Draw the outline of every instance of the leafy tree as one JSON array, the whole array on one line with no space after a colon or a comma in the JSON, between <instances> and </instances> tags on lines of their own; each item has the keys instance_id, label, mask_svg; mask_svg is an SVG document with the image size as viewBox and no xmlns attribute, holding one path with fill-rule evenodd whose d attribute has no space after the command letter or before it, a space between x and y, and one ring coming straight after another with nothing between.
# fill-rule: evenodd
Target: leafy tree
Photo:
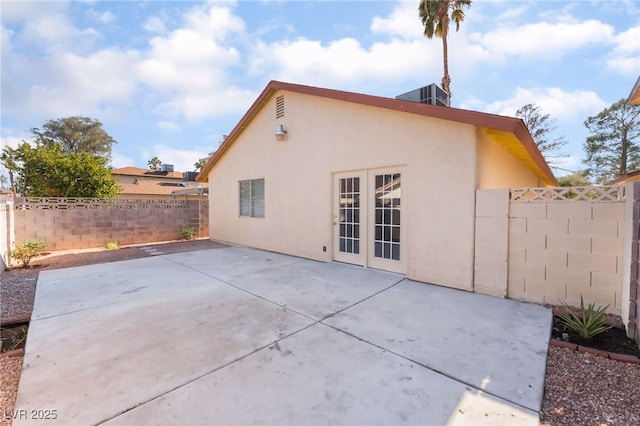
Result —
<instances>
[{"instance_id":1,"label":"leafy tree","mask_svg":"<svg viewBox=\"0 0 640 426\"><path fill-rule=\"evenodd\" d=\"M147 161L148 166L152 169L158 169L162 165L162 161L156 156L153 157L153 158Z\"/></svg>"},{"instance_id":2,"label":"leafy tree","mask_svg":"<svg viewBox=\"0 0 640 426\"><path fill-rule=\"evenodd\" d=\"M7 182L8 181L6 176L4 175L0 175L0 188L2 188L4 189Z\"/></svg>"},{"instance_id":3,"label":"leafy tree","mask_svg":"<svg viewBox=\"0 0 640 426\"><path fill-rule=\"evenodd\" d=\"M118 189L116 181L111 175L111 169L105 166L102 158L86 152L65 152L60 144L41 145L33 147L24 141L16 151L16 159L19 164L18 172L20 177L21 192L24 196L45 197L84 197L111 198L117 195Z\"/></svg>"},{"instance_id":4,"label":"leafy tree","mask_svg":"<svg viewBox=\"0 0 640 426\"><path fill-rule=\"evenodd\" d=\"M596 115L587 118L584 124L592 134L587 137L584 147L586 154L584 162L588 167L589 175L593 177L596 182L602 184L622 176L640 167L640 147L637 140L640 135L640 105L632 106L626 104L626 99L621 99Z\"/></svg>"},{"instance_id":5,"label":"leafy tree","mask_svg":"<svg viewBox=\"0 0 640 426\"><path fill-rule=\"evenodd\" d=\"M586 172L577 172L575 173L558 178L558 182L561 187L586 186L590 186L591 183L585 173Z\"/></svg>"},{"instance_id":6,"label":"leafy tree","mask_svg":"<svg viewBox=\"0 0 640 426\"><path fill-rule=\"evenodd\" d=\"M2 151L2 154L0 154L0 162L7 171L9 176L9 180L10 186L14 196L15 196L17 192L16 189L15 174L18 169L18 165L16 161L17 150L10 147L9 146L5 146Z\"/></svg>"},{"instance_id":7,"label":"leafy tree","mask_svg":"<svg viewBox=\"0 0 640 426\"><path fill-rule=\"evenodd\" d=\"M54 120L49 120L43 126L43 130L36 128L32 128L31 131L34 136L34 140L37 145L41 144L46 146L59 145L63 153L88 153L104 159L105 164L109 162L111 157L111 145L117 142L103 129L100 121L80 116L75 116Z\"/></svg>"},{"instance_id":8,"label":"leafy tree","mask_svg":"<svg viewBox=\"0 0 640 426\"><path fill-rule=\"evenodd\" d=\"M461 23L465 18L463 8L471 6L471 0L420 0L418 10L420 18L424 27L424 34L427 38L432 39L434 35L442 39L443 49L443 60L444 72L441 84L443 90L451 97L450 84L451 80L448 68L448 47L447 40L449 29L450 20L456 23L456 31L458 31Z\"/></svg>"},{"instance_id":9,"label":"leafy tree","mask_svg":"<svg viewBox=\"0 0 640 426\"><path fill-rule=\"evenodd\" d=\"M562 136L555 137L551 135L556 129L555 120L550 118L550 114L543 114L541 108L534 104L527 104L516 111L516 117L523 120L539 150L548 162L552 163L559 158L568 156L565 154L557 152L567 144L567 140Z\"/></svg>"},{"instance_id":10,"label":"leafy tree","mask_svg":"<svg viewBox=\"0 0 640 426\"><path fill-rule=\"evenodd\" d=\"M207 164L208 160L208 158L201 158L195 163L194 164L194 171L199 171Z\"/></svg>"}]
</instances>

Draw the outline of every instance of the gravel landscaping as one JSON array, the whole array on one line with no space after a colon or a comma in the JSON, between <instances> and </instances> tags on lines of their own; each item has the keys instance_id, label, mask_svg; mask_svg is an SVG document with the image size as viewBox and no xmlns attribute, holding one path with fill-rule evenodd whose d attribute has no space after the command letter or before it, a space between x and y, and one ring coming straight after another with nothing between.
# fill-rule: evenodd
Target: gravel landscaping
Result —
<instances>
[{"instance_id":1,"label":"gravel landscaping","mask_svg":"<svg viewBox=\"0 0 640 426\"><path fill-rule=\"evenodd\" d=\"M625 363L564 348L550 347L548 357L540 425L625 425L640 424L640 398L637 393L640 382L640 364ZM137 246L115 250L99 250L57 253L34 259L32 269L11 269L2 274L0 289L1 310L0 319L3 323L30 317L38 272L44 270L130 259L149 256L148 252ZM11 419L4 415L14 409L23 356L0 358L0 414L0 426L11 426ZM152 246L164 254L223 247L222 245L208 240L196 240L156 244Z\"/></svg>"}]
</instances>

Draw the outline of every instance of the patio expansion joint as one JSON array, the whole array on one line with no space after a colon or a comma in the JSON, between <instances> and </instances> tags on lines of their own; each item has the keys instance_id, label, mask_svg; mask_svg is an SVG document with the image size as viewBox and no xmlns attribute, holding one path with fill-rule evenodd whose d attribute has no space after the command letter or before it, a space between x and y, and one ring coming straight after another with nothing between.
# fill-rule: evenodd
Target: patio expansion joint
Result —
<instances>
[{"instance_id":1,"label":"patio expansion joint","mask_svg":"<svg viewBox=\"0 0 640 426\"><path fill-rule=\"evenodd\" d=\"M119 416L146 404L147 404L191 384L247 358L259 352L272 347L283 340L296 335L322 322L320 320L312 322L308 325L303 327L288 334L282 336L239 357L215 368L205 372L174 387L159 394L140 402L133 406L97 422L96 425L103 424L118 417Z\"/></svg>"},{"instance_id":2,"label":"patio expansion joint","mask_svg":"<svg viewBox=\"0 0 640 426\"><path fill-rule=\"evenodd\" d=\"M216 368L205 372L172 388L150 398L100 421L96 424L102 424L139 407L154 401L160 398L219 371L245 359L265 349L272 348L280 342L296 335L318 324L346 334L372 346L376 346L365 340L350 334L324 323L324 321L396 286L407 279L403 276L397 281L381 290L342 309L320 319L317 319L303 313L297 311L286 305L282 305L264 297L241 288L220 278L175 261L174 260L165 258L167 260L178 264L221 282L245 293L251 295L276 306L290 311L312 321L311 323L292 332L285 335L280 336L276 339ZM305 259L301 259L298 263L306 261ZM390 353L394 352L381 348Z\"/></svg>"}]
</instances>

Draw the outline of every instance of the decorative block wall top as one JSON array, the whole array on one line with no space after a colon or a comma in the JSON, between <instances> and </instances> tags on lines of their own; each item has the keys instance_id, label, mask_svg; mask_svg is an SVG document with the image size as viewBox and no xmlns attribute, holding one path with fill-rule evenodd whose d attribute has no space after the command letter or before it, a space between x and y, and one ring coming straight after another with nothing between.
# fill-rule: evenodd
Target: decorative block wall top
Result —
<instances>
[{"instance_id":1,"label":"decorative block wall top","mask_svg":"<svg viewBox=\"0 0 640 426\"><path fill-rule=\"evenodd\" d=\"M188 208L190 202L186 200L120 199L79 198L55 198L30 197L16 199L15 210L45 210L94 209L119 209L164 208ZM208 204L208 199L203 201Z\"/></svg>"},{"instance_id":2,"label":"decorative block wall top","mask_svg":"<svg viewBox=\"0 0 640 426\"><path fill-rule=\"evenodd\" d=\"M510 190L510 202L576 202L580 201L597 202L619 202L624 200L624 185L613 185L611 186L562 187L542 188L519 188Z\"/></svg>"}]
</instances>

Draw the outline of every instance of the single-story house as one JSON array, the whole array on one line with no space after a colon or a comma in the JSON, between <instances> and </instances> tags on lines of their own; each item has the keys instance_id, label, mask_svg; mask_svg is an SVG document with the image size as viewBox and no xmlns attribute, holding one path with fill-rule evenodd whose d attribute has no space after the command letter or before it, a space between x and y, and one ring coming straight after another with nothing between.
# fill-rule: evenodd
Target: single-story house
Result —
<instances>
[{"instance_id":1,"label":"single-story house","mask_svg":"<svg viewBox=\"0 0 640 426\"><path fill-rule=\"evenodd\" d=\"M410 279L473 291L476 189L492 188L557 186L557 181L531 137L523 121L515 118L427 104L287 83L271 81L203 168L197 179L208 182L210 195L215 201L210 207L210 239L293 255L325 262L336 261L405 274Z\"/></svg>"},{"instance_id":2,"label":"single-story house","mask_svg":"<svg viewBox=\"0 0 640 426\"><path fill-rule=\"evenodd\" d=\"M184 199L198 199L208 194L208 188L204 185L195 181L196 172L177 172L168 167L155 169L147 169L135 167L124 167L112 170L111 175L116 179L120 191L117 197L127 199L146 199L161 200Z\"/></svg>"}]
</instances>

